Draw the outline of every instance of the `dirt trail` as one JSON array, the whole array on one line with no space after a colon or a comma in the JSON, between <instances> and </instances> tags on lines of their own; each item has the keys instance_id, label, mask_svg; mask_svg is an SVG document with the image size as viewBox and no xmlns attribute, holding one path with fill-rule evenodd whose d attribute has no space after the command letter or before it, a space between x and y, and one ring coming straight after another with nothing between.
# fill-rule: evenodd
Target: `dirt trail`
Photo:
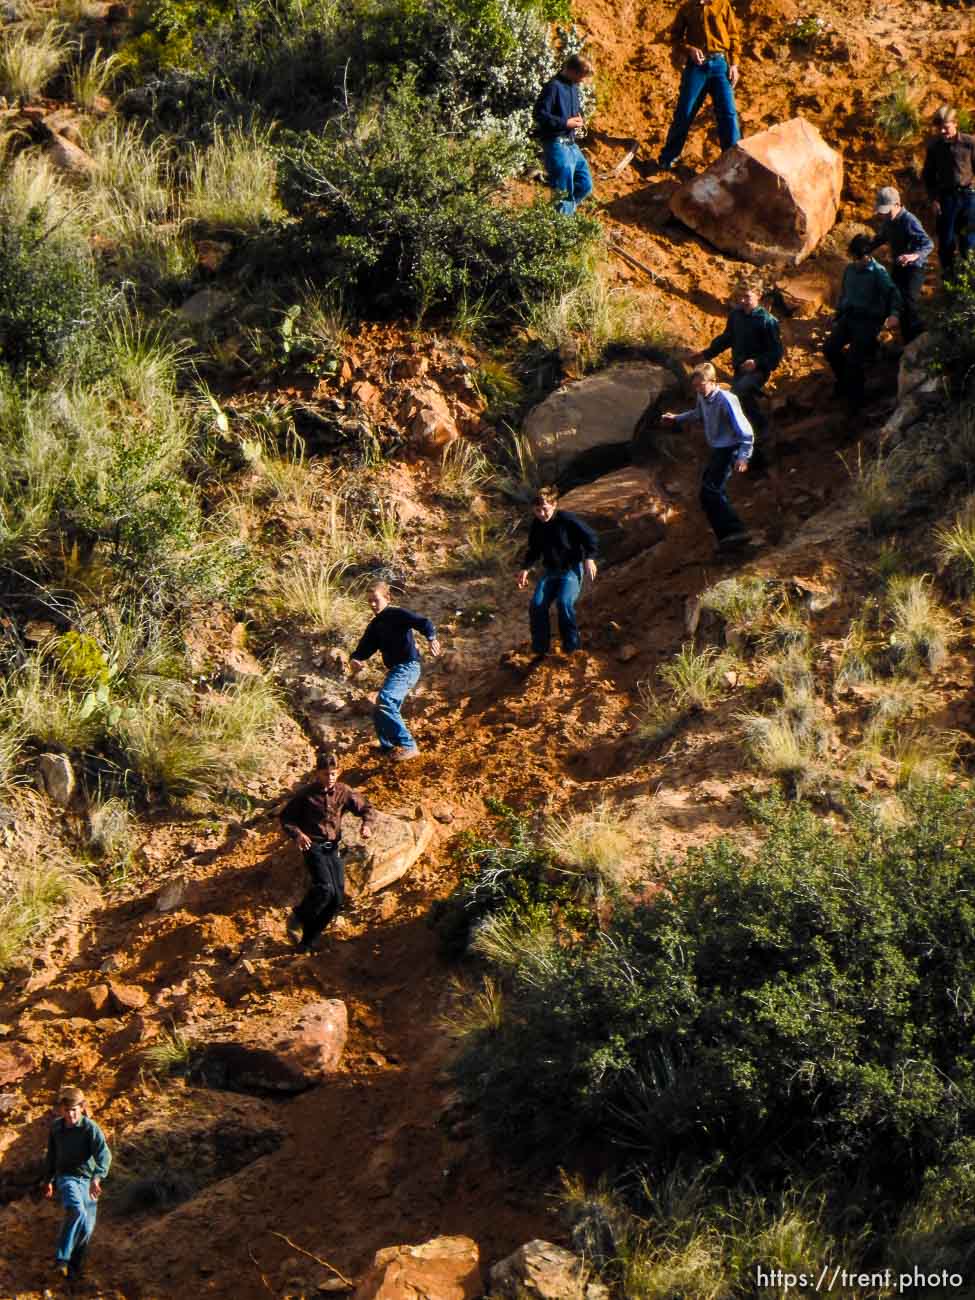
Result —
<instances>
[{"instance_id":1,"label":"dirt trail","mask_svg":"<svg viewBox=\"0 0 975 1300\"><path fill-rule=\"evenodd\" d=\"M665 854L736 824L746 774L728 723L735 698L658 755L629 740L640 687L683 641L685 601L734 568L718 562L696 504L696 455L656 466L672 508L667 535L653 550L601 575L579 604L587 654L548 662L532 673L500 662L502 649L527 650L526 597L509 585L498 588L498 617L486 632L456 633L460 662L451 673L431 668L411 714L424 757L406 768L383 767L364 744L350 754L345 774L384 809L451 804L456 820L409 878L351 914L319 956L299 961L288 954L282 919L302 874L297 854L281 837L270 810L208 836L190 818L159 823L144 892L102 907L87 918L77 955L64 951L0 998L0 1021L30 1039L42 1065L26 1084L3 1161L9 1170L43 1147L49 1092L68 1076L84 1078L113 1137L152 1111L178 1116L194 1090L157 1087L139 1073L145 1037L129 1022L91 1022L77 1015L78 999L111 957L116 979L144 987L151 999L141 1021L176 1025L198 1038L255 1010L335 995L350 1007L350 1043L341 1072L327 1085L274 1107L288 1136L281 1147L163 1216L102 1217L93 1264L94 1295L154 1298L210 1296L249 1300L314 1288L326 1275L270 1233L275 1229L355 1277L379 1247L454 1232L473 1235L488 1263L535 1235L558 1239L559 1227L532 1177L491 1155L458 1109L445 1068L448 1043L438 1024L448 979L425 919L432 899L450 890L447 836L478 817L491 794L528 809L565 810L599 801L652 803L654 848ZM932 4L832 2L818 8L852 56L824 63L789 50L782 29L800 10L789 0L745 6L749 43L740 98L746 131L801 111L845 150L848 166L843 219L865 219L873 186L895 180L922 216L911 147L887 147L872 125L872 104L903 67L922 78L924 106L948 93L947 80L971 38L972 15ZM737 480L733 491L744 518L768 543L748 564L755 571L831 581L857 561L843 539L854 525L835 503L849 477L839 457L867 430L828 406L813 436L802 432L823 404L817 321L784 324L789 356L777 380L779 453L771 475ZM581 6L608 100L590 140L596 174L613 166L631 137L657 152L679 77L662 39L673 12L627 0L590 0ZM676 339L695 348L716 332L737 266L666 219L672 179L645 178L633 167L597 187L606 224L634 253L666 276L658 296ZM20 1198L0 1210L0 1297L41 1297L55 1212ZM187 894L178 912L153 914L149 891L173 870L188 878ZM308 764L300 742L283 754L276 777L285 788ZM696 167L717 151L709 128L696 128L685 159ZM439 580L427 589L441 607L457 597ZM629 641L638 653L623 663L618 648ZM219 1116L223 1096L214 1092L206 1102ZM620 280L644 281L621 263Z\"/></svg>"}]
</instances>

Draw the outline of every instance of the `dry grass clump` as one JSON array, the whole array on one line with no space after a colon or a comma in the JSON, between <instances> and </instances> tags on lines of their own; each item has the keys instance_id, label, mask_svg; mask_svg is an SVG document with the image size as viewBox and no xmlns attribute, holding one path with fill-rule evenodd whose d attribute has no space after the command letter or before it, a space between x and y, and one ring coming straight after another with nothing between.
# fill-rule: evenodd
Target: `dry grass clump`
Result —
<instances>
[{"instance_id":1,"label":"dry grass clump","mask_svg":"<svg viewBox=\"0 0 975 1300\"><path fill-rule=\"evenodd\" d=\"M39 28L30 22L11 23L0 32L0 93L10 99L28 100L38 97L66 60L70 47L67 33L62 24L52 19Z\"/></svg>"},{"instance_id":2,"label":"dry grass clump","mask_svg":"<svg viewBox=\"0 0 975 1300\"><path fill-rule=\"evenodd\" d=\"M697 711L709 709L721 696L725 688L724 675L732 662L729 656L720 654L711 646L699 651L690 643L685 643L673 658L659 668L658 675L671 692L673 706L680 711Z\"/></svg>"},{"instance_id":3,"label":"dry grass clump","mask_svg":"<svg viewBox=\"0 0 975 1300\"><path fill-rule=\"evenodd\" d=\"M186 1073L192 1063L195 1047L193 1040L184 1034L178 1029L174 1028L171 1032L165 1032L141 1053L144 1067L149 1073L160 1079Z\"/></svg>"},{"instance_id":4,"label":"dry grass clump","mask_svg":"<svg viewBox=\"0 0 975 1300\"><path fill-rule=\"evenodd\" d=\"M875 652L875 640L861 621L853 621L840 645L840 652L833 681L836 687L844 687L862 684L871 681L874 675L873 657Z\"/></svg>"},{"instance_id":5,"label":"dry grass clump","mask_svg":"<svg viewBox=\"0 0 975 1300\"><path fill-rule=\"evenodd\" d=\"M892 143L901 144L917 136L920 129L921 121L917 90L910 81L903 77L892 80L890 92L878 102L876 110L876 119L880 128Z\"/></svg>"},{"instance_id":6,"label":"dry grass clump","mask_svg":"<svg viewBox=\"0 0 975 1300\"><path fill-rule=\"evenodd\" d=\"M473 523L466 531L460 544L450 554L448 567L451 572L459 574L480 575L501 572L510 567L515 547L511 531L499 518L488 518Z\"/></svg>"},{"instance_id":7,"label":"dry grass clump","mask_svg":"<svg viewBox=\"0 0 975 1300\"><path fill-rule=\"evenodd\" d=\"M272 596L273 604L279 613L298 619L306 626L335 639L337 644L346 645L355 644L357 626L363 621L362 601L341 581L349 565L341 561L319 562L309 555L297 558L280 572Z\"/></svg>"},{"instance_id":8,"label":"dry grass clump","mask_svg":"<svg viewBox=\"0 0 975 1300\"><path fill-rule=\"evenodd\" d=\"M112 53L107 54L97 46L87 60L79 59L72 68L70 76L71 99L85 111L90 111L95 107L98 100L103 97L121 72L122 61L119 55Z\"/></svg>"},{"instance_id":9,"label":"dry grass clump","mask_svg":"<svg viewBox=\"0 0 975 1300\"><path fill-rule=\"evenodd\" d=\"M865 462L862 451L858 451L856 467L850 471L856 499L873 535L880 536L896 525L902 517L906 501L905 472L909 474L910 466L903 448L896 448L889 455Z\"/></svg>"},{"instance_id":10,"label":"dry grass clump","mask_svg":"<svg viewBox=\"0 0 975 1300\"><path fill-rule=\"evenodd\" d=\"M478 495L491 476L491 467L483 452L476 445L465 439L458 439L446 447L441 458L439 481L437 489L438 495L450 502L463 505L468 504Z\"/></svg>"},{"instance_id":11,"label":"dry grass clump","mask_svg":"<svg viewBox=\"0 0 975 1300\"><path fill-rule=\"evenodd\" d=\"M894 578L889 585L885 604L891 627L888 640L890 662L896 671L915 676L923 671L936 672L943 664L947 656L948 647L956 632L955 621L940 604L932 592L930 580L925 577Z\"/></svg>"},{"instance_id":12,"label":"dry grass clump","mask_svg":"<svg viewBox=\"0 0 975 1300\"><path fill-rule=\"evenodd\" d=\"M640 830L632 820L620 815L619 810L602 801L590 810L551 819L546 825L541 842L558 864L561 870L580 877L591 883L597 893L621 885L630 872L640 837Z\"/></svg>"},{"instance_id":13,"label":"dry grass clump","mask_svg":"<svg viewBox=\"0 0 975 1300\"><path fill-rule=\"evenodd\" d=\"M827 748L831 733L822 703L816 695L811 670L796 651L772 667L772 675L779 685L781 700L772 714L741 714L738 719L743 725L746 745L755 761L764 771L784 781L790 790L798 796L820 772L821 758Z\"/></svg>"},{"instance_id":14,"label":"dry grass clump","mask_svg":"<svg viewBox=\"0 0 975 1300\"><path fill-rule=\"evenodd\" d=\"M503 495L520 504L528 503L537 491L549 481L550 475L538 459L527 435L509 429L506 443L502 445L501 465L495 470L495 485Z\"/></svg>"},{"instance_id":15,"label":"dry grass clump","mask_svg":"<svg viewBox=\"0 0 975 1300\"><path fill-rule=\"evenodd\" d=\"M753 575L724 579L703 592L700 599L700 609L717 614L726 624L726 635L731 634L730 639L745 637L754 643L760 642L764 631L776 614L782 612L782 596L776 585Z\"/></svg>"},{"instance_id":16,"label":"dry grass clump","mask_svg":"<svg viewBox=\"0 0 975 1300\"><path fill-rule=\"evenodd\" d=\"M439 1020L439 1026L461 1049L471 1038L493 1033L500 1029L504 1015L504 991L499 981L487 974L477 985L472 986L456 976L451 977L448 987L448 1007Z\"/></svg>"},{"instance_id":17,"label":"dry grass clump","mask_svg":"<svg viewBox=\"0 0 975 1300\"><path fill-rule=\"evenodd\" d=\"M935 532L934 537L937 547L937 556L940 570L959 596L971 596L975 590L975 496L969 496L957 512L951 525L938 527Z\"/></svg>"},{"instance_id":18,"label":"dry grass clump","mask_svg":"<svg viewBox=\"0 0 975 1300\"><path fill-rule=\"evenodd\" d=\"M611 346L644 347L659 347L666 341L668 332L660 302L655 295L612 285L604 272L594 271L574 288L541 299L527 311L525 332L548 350L574 360L578 369L590 369L598 365Z\"/></svg>"},{"instance_id":19,"label":"dry grass clump","mask_svg":"<svg viewBox=\"0 0 975 1300\"><path fill-rule=\"evenodd\" d=\"M212 143L206 149L195 152L191 159L183 204L183 214L188 219L212 226L252 231L285 215L277 195L276 177L277 171L269 130L257 128L246 129L242 127L224 128L216 127Z\"/></svg>"}]
</instances>

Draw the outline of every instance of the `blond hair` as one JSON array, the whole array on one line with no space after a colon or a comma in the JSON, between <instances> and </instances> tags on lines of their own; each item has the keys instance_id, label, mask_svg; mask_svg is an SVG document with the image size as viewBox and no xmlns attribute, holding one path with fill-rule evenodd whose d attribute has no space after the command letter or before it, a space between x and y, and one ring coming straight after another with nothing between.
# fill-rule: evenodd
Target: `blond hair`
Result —
<instances>
[{"instance_id":1,"label":"blond hair","mask_svg":"<svg viewBox=\"0 0 975 1300\"><path fill-rule=\"evenodd\" d=\"M708 382L716 382L717 374L715 367L709 362L704 362L694 367L690 377L692 382L696 379Z\"/></svg>"},{"instance_id":2,"label":"blond hair","mask_svg":"<svg viewBox=\"0 0 975 1300\"><path fill-rule=\"evenodd\" d=\"M932 123L938 126L956 122L958 117L957 109L948 105L941 105L932 116Z\"/></svg>"}]
</instances>

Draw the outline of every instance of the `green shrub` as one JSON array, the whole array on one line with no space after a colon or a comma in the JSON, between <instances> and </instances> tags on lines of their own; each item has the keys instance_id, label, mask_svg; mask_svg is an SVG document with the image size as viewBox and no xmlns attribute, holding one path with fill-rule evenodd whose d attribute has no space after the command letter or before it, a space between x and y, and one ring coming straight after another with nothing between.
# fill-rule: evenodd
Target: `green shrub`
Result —
<instances>
[{"instance_id":1,"label":"green shrub","mask_svg":"<svg viewBox=\"0 0 975 1300\"><path fill-rule=\"evenodd\" d=\"M56 224L49 219L46 210L36 209L20 220L0 202L0 361L16 373L53 367L64 361L81 342L84 332L92 327L105 307L104 295L98 284L90 258L81 244L60 237Z\"/></svg>"},{"instance_id":2,"label":"green shrub","mask_svg":"<svg viewBox=\"0 0 975 1300\"><path fill-rule=\"evenodd\" d=\"M946 371L956 391L971 393L975 374L975 259L970 258L958 260L952 276L945 284L945 297L934 326L935 353L939 366Z\"/></svg>"},{"instance_id":3,"label":"green shrub","mask_svg":"<svg viewBox=\"0 0 975 1300\"><path fill-rule=\"evenodd\" d=\"M327 268L329 276L373 312L424 314L444 311L462 296L489 298L498 317L575 283L584 273L584 254L597 238L597 224L583 216L561 217L547 201L516 210L493 202L504 181L519 167L519 147L499 134L451 137L413 86L399 86L370 119L351 114L332 123L325 132L294 137L282 153L281 188L285 204L302 219L279 251L305 266Z\"/></svg>"},{"instance_id":4,"label":"green shrub","mask_svg":"<svg viewBox=\"0 0 975 1300\"><path fill-rule=\"evenodd\" d=\"M975 1117L975 1054L957 990L972 988L975 862L969 847L975 819L972 790L929 787L903 796L909 814L901 825L885 825L865 808L853 808L844 835L806 808L773 800L756 810L763 837L757 848L725 839L694 851L648 905L618 906L604 935L568 935L513 971L506 989L503 1025L488 1044L473 1044L456 1067L465 1090L507 1149L558 1156L583 1138L620 1144L634 1158L660 1170L678 1158L724 1161L737 1178L773 1186L793 1172L843 1181L855 1170L881 1196L902 1204Z\"/></svg>"}]
</instances>

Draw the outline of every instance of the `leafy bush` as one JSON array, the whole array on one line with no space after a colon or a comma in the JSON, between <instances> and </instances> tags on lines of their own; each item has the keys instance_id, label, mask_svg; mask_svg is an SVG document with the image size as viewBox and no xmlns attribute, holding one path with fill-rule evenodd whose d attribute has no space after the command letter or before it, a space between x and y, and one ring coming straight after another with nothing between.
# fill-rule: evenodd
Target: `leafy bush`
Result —
<instances>
[{"instance_id":1,"label":"leafy bush","mask_svg":"<svg viewBox=\"0 0 975 1300\"><path fill-rule=\"evenodd\" d=\"M902 1204L975 1117L975 1063L967 1017L959 1010L957 990L972 987L975 863L968 844L975 825L975 799L970 789L929 788L904 795L908 815L902 825L884 825L866 808L854 808L845 835L807 810L773 800L755 810L765 837L756 849L725 839L692 852L650 904L619 906L605 935L570 936L515 969L506 990L503 1026L488 1042L473 1042L458 1063L458 1075L491 1130L510 1148L555 1156L583 1138L615 1142L657 1170L678 1158L726 1161L735 1176L774 1186L793 1171L842 1179L855 1169L867 1184Z\"/></svg>"},{"instance_id":2,"label":"leafy bush","mask_svg":"<svg viewBox=\"0 0 975 1300\"><path fill-rule=\"evenodd\" d=\"M52 367L66 359L104 309L105 301L90 259L82 245L61 237L44 209L35 209L20 219L0 203L0 361L17 373Z\"/></svg>"},{"instance_id":3,"label":"leafy bush","mask_svg":"<svg viewBox=\"0 0 975 1300\"><path fill-rule=\"evenodd\" d=\"M517 210L493 203L504 182L520 166L520 149L497 133L464 137L445 134L441 122L413 86L400 86L370 120L350 115L332 122L325 132L294 137L282 153L281 190L286 206L304 218L288 238L288 255L306 266L327 267L330 276L372 310L422 315L449 307L461 296L489 298L497 315L517 311L523 304L571 286L583 275L584 254L597 238L597 223L578 215L562 218L547 201Z\"/></svg>"},{"instance_id":4,"label":"leafy bush","mask_svg":"<svg viewBox=\"0 0 975 1300\"><path fill-rule=\"evenodd\" d=\"M945 297L934 328L935 349L938 362L948 374L957 390L970 393L975 375L975 259L970 258L958 260L951 279L945 283Z\"/></svg>"}]
</instances>

